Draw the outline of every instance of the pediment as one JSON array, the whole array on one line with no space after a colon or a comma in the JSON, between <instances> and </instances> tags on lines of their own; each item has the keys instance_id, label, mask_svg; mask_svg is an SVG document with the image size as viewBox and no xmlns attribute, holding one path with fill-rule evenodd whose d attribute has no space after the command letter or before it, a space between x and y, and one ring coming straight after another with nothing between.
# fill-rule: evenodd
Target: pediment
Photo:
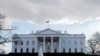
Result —
<instances>
[{"instance_id":1,"label":"pediment","mask_svg":"<svg viewBox=\"0 0 100 56\"><path fill-rule=\"evenodd\" d=\"M35 34L62 34L60 32L50 29L46 29L41 31L40 31Z\"/></svg>"}]
</instances>

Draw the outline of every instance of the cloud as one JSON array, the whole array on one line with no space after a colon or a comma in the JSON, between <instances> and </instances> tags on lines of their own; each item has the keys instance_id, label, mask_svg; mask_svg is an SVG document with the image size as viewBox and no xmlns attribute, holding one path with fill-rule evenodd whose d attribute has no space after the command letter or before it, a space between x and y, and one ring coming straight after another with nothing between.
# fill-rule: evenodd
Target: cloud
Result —
<instances>
[{"instance_id":1,"label":"cloud","mask_svg":"<svg viewBox=\"0 0 100 56\"><path fill-rule=\"evenodd\" d=\"M100 32L99 28L100 30L100 22L93 22L95 23L91 23L87 28L88 32L92 33L96 32Z\"/></svg>"},{"instance_id":2,"label":"cloud","mask_svg":"<svg viewBox=\"0 0 100 56\"><path fill-rule=\"evenodd\" d=\"M29 21L40 24L44 23L47 20L51 20L55 22L61 20L63 21L64 19L66 20L70 20L67 22L65 22L66 24L72 22L71 24L74 23L78 22L76 23L82 22L89 19L90 21L90 19L94 19L98 17L100 17L100 3L99 5L100 1L98 0L93 1L95 0L8 0L10 1L6 0L0 0L0 13L2 13L9 17L19 20Z\"/></svg>"}]
</instances>

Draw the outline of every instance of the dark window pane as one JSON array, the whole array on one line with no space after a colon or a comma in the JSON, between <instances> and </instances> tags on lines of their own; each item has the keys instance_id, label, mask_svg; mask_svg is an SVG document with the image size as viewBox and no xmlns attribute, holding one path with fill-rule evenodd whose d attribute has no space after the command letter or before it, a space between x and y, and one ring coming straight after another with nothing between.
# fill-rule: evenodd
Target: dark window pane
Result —
<instances>
[{"instance_id":1,"label":"dark window pane","mask_svg":"<svg viewBox=\"0 0 100 56\"><path fill-rule=\"evenodd\" d=\"M77 41L75 41L74 43L76 46L77 42Z\"/></svg>"},{"instance_id":2,"label":"dark window pane","mask_svg":"<svg viewBox=\"0 0 100 56\"><path fill-rule=\"evenodd\" d=\"M57 51L57 49L55 49L55 54Z\"/></svg>"},{"instance_id":3,"label":"dark window pane","mask_svg":"<svg viewBox=\"0 0 100 56\"><path fill-rule=\"evenodd\" d=\"M23 45L23 41L21 41L21 45Z\"/></svg>"},{"instance_id":4,"label":"dark window pane","mask_svg":"<svg viewBox=\"0 0 100 56\"><path fill-rule=\"evenodd\" d=\"M15 53L17 53L17 48L15 48Z\"/></svg>"},{"instance_id":5,"label":"dark window pane","mask_svg":"<svg viewBox=\"0 0 100 56\"><path fill-rule=\"evenodd\" d=\"M21 50L21 53L23 53L23 49L21 48L20 52Z\"/></svg>"},{"instance_id":6,"label":"dark window pane","mask_svg":"<svg viewBox=\"0 0 100 56\"><path fill-rule=\"evenodd\" d=\"M34 41L32 41L33 46L34 45Z\"/></svg>"},{"instance_id":7,"label":"dark window pane","mask_svg":"<svg viewBox=\"0 0 100 56\"><path fill-rule=\"evenodd\" d=\"M34 48L32 48L32 53L34 53Z\"/></svg>"},{"instance_id":8,"label":"dark window pane","mask_svg":"<svg viewBox=\"0 0 100 56\"><path fill-rule=\"evenodd\" d=\"M69 40L69 44L71 44L71 40Z\"/></svg>"},{"instance_id":9,"label":"dark window pane","mask_svg":"<svg viewBox=\"0 0 100 56\"><path fill-rule=\"evenodd\" d=\"M63 48L63 52L65 53L65 48Z\"/></svg>"},{"instance_id":10,"label":"dark window pane","mask_svg":"<svg viewBox=\"0 0 100 56\"><path fill-rule=\"evenodd\" d=\"M27 54L29 51L28 47L26 50Z\"/></svg>"},{"instance_id":11,"label":"dark window pane","mask_svg":"<svg viewBox=\"0 0 100 56\"><path fill-rule=\"evenodd\" d=\"M75 53L77 53L77 48L75 48Z\"/></svg>"},{"instance_id":12,"label":"dark window pane","mask_svg":"<svg viewBox=\"0 0 100 56\"><path fill-rule=\"evenodd\" d=\"M83 52L83 48L81 48L81 52Z\"/></svg>"},{"instance_id":13,"label":"dark window pane","mask_svg":"<svg viewBox=\"0 0 100 56\"><path fill-rule=\"evenodd\" d=\"M27 45L29 45L29 41L27 41Z\"/></svg>"},{"instance_id":14,"label":"dark window pane","mask_svg":"<svg viewBox=\"0 0 100 56\"><path fill-rule=\"evenodd\" d=\"M71 48L69 48L69 53L71 53Z\"/></svg>"},{"instance_id":15,"label":"dark window pane","mask_svg":"<svg viewBox=\"0 0 100 56\"><path fill-rule=\"evenodd\" d=\"M81 40L80 44L82 45L83 43Z\"/></svg>"},{"instance_id":16,"label":"dark window pane","mask_svg":"<svg viewBox=\"0 0 100 56\"><path fill-rule=\"evenodd\" d=\"M15 41L15 45L19 44L18 43L18 41Z\"/></svg>"}]
</instances>

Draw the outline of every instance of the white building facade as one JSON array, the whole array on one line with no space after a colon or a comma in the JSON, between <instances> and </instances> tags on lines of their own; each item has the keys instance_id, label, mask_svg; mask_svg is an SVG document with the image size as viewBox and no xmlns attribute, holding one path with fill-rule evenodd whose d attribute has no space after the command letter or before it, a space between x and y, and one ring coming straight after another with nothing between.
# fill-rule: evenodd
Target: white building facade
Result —
<instances>
[{"instance_id":1,"label":"white building facade","mask_svg":"<svg viewBox=\"0 0 100 56\"><path fill-rule=\"evenodd\" d=\"M44 53L50 52L48 53L56 53L54 52L59 53L64 53L62 52L69 53L77 53L81 52L85 53L86 52L85 41L85 35L83 34L69 34L65 32L66 33L61 33L61 31L58 31L54 30L47 28L49 29L47 29L40 31L35 32L37 33L25 34L14 34L12 38L13 41L14 39L14 42L12 44L12 53L36 53L40 50L39 49L41 45Z\"/></svg>"}]
</instances>

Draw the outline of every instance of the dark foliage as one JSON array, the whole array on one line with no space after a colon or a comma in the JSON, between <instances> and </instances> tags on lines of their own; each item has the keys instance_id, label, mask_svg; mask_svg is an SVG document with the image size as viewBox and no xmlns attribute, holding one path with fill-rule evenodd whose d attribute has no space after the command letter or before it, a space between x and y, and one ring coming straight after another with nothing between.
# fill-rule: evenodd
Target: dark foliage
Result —
<instances>
[{"instance_id":1,"label":"dark foliage","mask_svg":"<svg viewBox=\"0 0 100 56\"><path fill-rule=\"evenodd\" d=\"M95 55L93 54L94 55L90 54L78 53L77 53L44 53L44 56L97 56L99 55ZM38 54L36 53L9 53L11 54L0 55L1 56L38 56Z\"/></svg>"}]
</instances>

